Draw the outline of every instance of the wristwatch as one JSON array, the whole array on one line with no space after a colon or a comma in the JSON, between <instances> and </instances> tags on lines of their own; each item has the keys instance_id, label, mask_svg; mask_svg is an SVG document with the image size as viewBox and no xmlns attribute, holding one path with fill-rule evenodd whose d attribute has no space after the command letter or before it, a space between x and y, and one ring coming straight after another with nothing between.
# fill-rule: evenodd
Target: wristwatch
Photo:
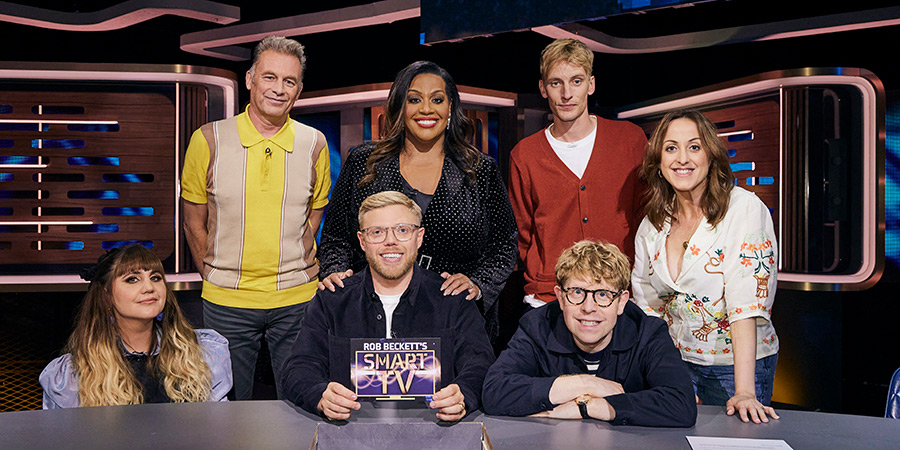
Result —
<instances>
[{"instance_id":1,"label":"wristwatch","mask_svg":"<svg viewBox=\"0 0 900 450\"><path fill-rule=\"evenodd\" d=\"M593 418L588 414L587 405L592 397L587 394L583 394L576 398L575 400L582 418L587 419Z\"/></svg>"}]
</instances>

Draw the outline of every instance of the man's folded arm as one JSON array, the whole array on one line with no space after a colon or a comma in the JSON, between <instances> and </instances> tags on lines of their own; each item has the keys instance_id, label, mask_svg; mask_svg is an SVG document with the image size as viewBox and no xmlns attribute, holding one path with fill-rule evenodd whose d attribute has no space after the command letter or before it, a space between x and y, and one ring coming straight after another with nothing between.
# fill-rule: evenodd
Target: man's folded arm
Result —
<instances>
[{"instance_id":1,"label":"man's folded arm","mask_svg":"<svg viewBox=\"0 0 900 450\"><path fill-rule=\"evenodd\" d=\"M520 328L516 332L506 349L488 371L484 384L484 389L482 394L483 408L486 413L494 415L525 416L549 410L554 407L549 398L550 390L557 376L543 376L539 367L540 349L536 348L534 341Z\"/></svg>"},{"instance_id":2,"label":"man's folded arm","mask_svg":"<svg viewBox=\"0 0 900 450\"><path fill-rule=\"evenodd\" d=\"M691 379L678 351L672 343L666 328L662 323L652 331L652 336L646 344L646 352L640 359L641 369L647 389L637 392L627 393L604 397L616 411L616 416L612 423L619 424L665 427L691 427L696 423L697 409Z\"/></svg>"}]
</instances>

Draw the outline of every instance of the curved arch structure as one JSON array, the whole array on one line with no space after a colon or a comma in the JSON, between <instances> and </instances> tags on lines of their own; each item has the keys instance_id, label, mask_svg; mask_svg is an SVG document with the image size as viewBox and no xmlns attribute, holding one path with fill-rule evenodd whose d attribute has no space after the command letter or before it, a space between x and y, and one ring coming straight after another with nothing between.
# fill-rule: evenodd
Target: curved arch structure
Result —
<instances>
[{"instance_id":1,"label":"curved arch structure","mask_svg":"<svg viewBox=\"0 0 900 450\"><path fill-rule=\"evenodd\" d=\"M106 31L122 29L155 18L166 15L173 15L222 24L229 24L240 20L240 7L204 0L130 0L95 12L76 13L51 10L6 2L0 2L0 21L43 28L68 31Z\"/></svg>"},{"instance_id":2,"label":"curved arch structure","mask_svg":"<svg viewBox=\"0 0 900 450\"><path fill-rule=\"evenodd\" d=\"M773 40L892 26L900 24L900 7L885 8L776 22L646 38L622 38L606 34L578 23L569 23L531 28L536 32L555 39L562 38L573 38L584 43L594 52L617 54L635 54L671 51L745 42Z\"/></svg>"},{"instance_id":3,"label":"curved arch structure","mask_svg":"<svg viewBox=\"0 0 900 450\"><path fill-rule=\"evenodd\" d=\"M251 50L236 44L256 42L269 35L298 36L389 23L400 20L420 17L420 0L384 0L373 3L280 18L185 34L181 38L181 49L187 52L235 61L250 60Z\"/></svg>"}]
</instances>

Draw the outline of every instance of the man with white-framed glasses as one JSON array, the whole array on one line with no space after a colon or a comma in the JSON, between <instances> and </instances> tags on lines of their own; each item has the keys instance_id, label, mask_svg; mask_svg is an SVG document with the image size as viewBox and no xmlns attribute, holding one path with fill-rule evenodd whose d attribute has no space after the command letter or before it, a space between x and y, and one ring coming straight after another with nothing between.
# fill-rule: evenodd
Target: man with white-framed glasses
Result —
<instances>
[{"instance_id":1,"label":"man with white-framed glasses","mask_svg":"<svg viewBox=\"0 0 900 450\"><path fill-rule=\"evenodd\" d=\"M357 235L369 267L345 279L343 289L319 291L309 305L291 355L283 369L286 398L308 411L333 419L344 420L361 407L350 380L350 338L401 338L436 337L441 339L441 386L428 405L442 421L457 421L479 407L483 378L494 357L481 314L474 303L466 300L466 292L445 296L439 288L444 281L439 275L414 264L426 230L421 227L421 208L404 194L396 191L383 191L370 196L362 202L358 217L360 228Z\"/></svg>"},{"instance_id":2,"label":"man with white-framed glasses","mask_svg":"<svg viewBox=\"0 0 900 450\"><path fill-rule=\"evenodd\" d=\"M690 376L670 338L666 324L662 319L647 316L629 300L628 288L631 266L626 256L613 244L584 240L563 251L555 267L557 284L554 290L557 300L527 313L521 320L519 328L506 349L488 371L483 390L484 411L492 415L537 416L565 419L596 419L624 425L687 427L695 425L697 411Z\"/></svg>"}]
</instances>

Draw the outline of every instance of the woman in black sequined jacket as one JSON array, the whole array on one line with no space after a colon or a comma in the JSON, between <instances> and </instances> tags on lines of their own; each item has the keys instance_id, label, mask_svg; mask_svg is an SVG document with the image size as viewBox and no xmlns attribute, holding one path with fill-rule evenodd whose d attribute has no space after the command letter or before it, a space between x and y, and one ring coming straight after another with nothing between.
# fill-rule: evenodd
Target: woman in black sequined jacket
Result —
<instances>
[{"instance_id":1,"label":"woman in black sequined jacket","mask_svg":"<svg viewBox=\"0 0 900 450\"><path fill-rule=\"evenodd\" d=\"M356 234L359 229L357 214L360 205L367 196L381 191L394 190L406 193L423 208L424 241L418 256L420 266L441 274L446 280L442 288L446 294L468 291L468 299L476 301L485 318L488 333L494 339L499 332L497 299L517 261L517 228L506 189L495 161L469 144L475 131L472 122L462 114L458 89L449 74L434 63L421 61L409 65L399 73L391 89L385 111L382 139L364 144L352 150L344 163L332 194L329 210L326 215L318 257L321 270L319 288L333 290L342 287L342 279L366 266L365 257Z\"/></svg>"}]
</instances>

